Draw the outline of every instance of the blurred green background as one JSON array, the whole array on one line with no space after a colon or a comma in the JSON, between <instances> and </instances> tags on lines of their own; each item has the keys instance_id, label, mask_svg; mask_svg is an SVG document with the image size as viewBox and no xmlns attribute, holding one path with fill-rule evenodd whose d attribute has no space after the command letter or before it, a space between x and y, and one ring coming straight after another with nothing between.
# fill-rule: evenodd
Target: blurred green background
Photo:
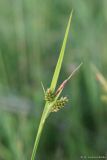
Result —
<instances>
[{"instance_id":1,"label":"blurred green background","mask_svg":"<svg viewBox=\"0 0 107 160\"><path fill-rule=\"evenodd\" d=\"M0 0L0 160L29 160L30 158L35 138L44 104L43 98L43 92L41 86L41 80L44 84L45 88L49 87L60 49L71 10L74 10L72 22L71 26L63 65L58 84L60 84L73 70L82 60L83 65L79 71L72 79L67 86L64 92L64 94L69 96L69 105L57 113L51 114L45 126L40 142L38 150L38 160L77 160L81 159L81 156L99 156L107 154L107 105L101 101L100 97L103 92L100 85L96 80L95 75L90 64L94 64L98 67L105 77L107 76L107 6L107 0L58 0L51 1L51 0Z\"/></svg>"}]
</instances>

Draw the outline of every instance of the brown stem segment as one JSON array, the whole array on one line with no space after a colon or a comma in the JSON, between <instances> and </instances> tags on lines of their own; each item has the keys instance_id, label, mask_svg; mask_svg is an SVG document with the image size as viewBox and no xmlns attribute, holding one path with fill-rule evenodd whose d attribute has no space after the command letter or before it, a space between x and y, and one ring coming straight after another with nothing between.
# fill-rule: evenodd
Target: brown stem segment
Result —
<instances>
[{"instance_id":1,"label":"brown stem segment","mask_svg":"<svg viewBox=\"0 0 107 160\"><path fill-rule=\"evenodd\" d=\"M56 96L62 89L63 91L63 87L64 88L66 84L71 78L75 73L81 66L83 63L81 63L71 74L67 79L63 81L57 90L55 94Z\"/></svg>"}]
</instances>

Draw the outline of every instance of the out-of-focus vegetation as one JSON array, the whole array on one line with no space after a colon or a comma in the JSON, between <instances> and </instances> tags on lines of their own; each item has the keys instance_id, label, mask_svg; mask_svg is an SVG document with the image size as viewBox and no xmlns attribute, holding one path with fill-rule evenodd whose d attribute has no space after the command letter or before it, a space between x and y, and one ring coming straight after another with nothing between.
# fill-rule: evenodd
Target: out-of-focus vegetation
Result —
<instances>
[{"instance_id":1,"label":"out-of-focus vegetation","mask_svg":"<svg viewBox=\"0 0 107 160\"><path fill-rule=\"evenodd\" d=\"M101 87L98 82L90 64L93 63L98 67L103 75L107 76L107 14L107 0L80 0L63 0L55 1L48 0L44 1L30 0L1 0L0 3L0 160L29 160L30 158L33 145L43 107L43 93L41 87L41 79L47 88L50 85L51 79L58 56L58 55L63 38L68 18L72 8L74 9L72 25L66 50L66 55L64 61L59 83L63 81L81 60L84 63L79 73L74 76L64 92L70 95L70 100L69 105L59 112L51 115L43 133L38 152L38 159L43 160L75 160L80 159L80 156L85 156L96 155L94 156L105 155L107 151L107 104L102 102L100 98L103 92Z\"/></svg>"},{"instance_id":2,"label":"out-of-focus vegetation","mask_svg":"<svg viewBox=\"0 0 107 160\"><path fill-rule=\"evenodd\" d=\"M93 64L93 69L96 75L97 80L98 80L102 87L103 92L104 92L101 96L101 100L107 103L107 80L105 78L95 66Z\"/></svg>"}]
</instances>

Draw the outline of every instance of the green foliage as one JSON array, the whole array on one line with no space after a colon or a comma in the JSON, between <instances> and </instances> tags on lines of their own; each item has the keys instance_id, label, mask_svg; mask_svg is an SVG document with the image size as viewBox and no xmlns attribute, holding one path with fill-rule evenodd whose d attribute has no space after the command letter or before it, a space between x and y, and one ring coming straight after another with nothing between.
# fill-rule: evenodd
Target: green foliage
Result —
<instances>
[{"instance_id":1,"label":"green foliage","mask_svg":"<svg viewBox=\"0 0 107 160\"><path fill-rule=\"evenodd\" d=\"M35 141L34 146L32 153L31 160L34 160L35 158L38 146L42 131L45 124L45 122L48 117L50 113L55 111L55 112L62 108L66 103L68 101L67 98L61 98L59 101L58 99L62 91L62 87L59 92L59 93L55 95L54 93L54 99L51 97L53 97L51 92L54 92L57 82L61 68L64 55L64 53L66 45L68 35L71 21L72 15L72 13L71 13L67 27L65 34L64 39L62 46L61 51L59 55L58 61L55 69L54 75L52 80L50 89L48 90L47 91L45 95L46 104L45 105L42 116L41 115L41 119L37 133L37 134ZM47 93L48 91L48 95L47 97ZM51 98L48 98L49 97ZM49 100L50 99L52 100Z\"/></svg>"},{"instance_id":2,"label":"green foliage","mask_svg":"<svg viewBox=\"0 0 107 160\"><path fill-rule=\"evenodd\" d=\"M103 102L100 98L103 92L101 86L97 81L94 73L90 65L90 62L96 65L96 66L107 80L107 33L107 29L106 25L107 21L107 1L105 0L100 1L96 0L76 0L67 0L65 1L59 0L52 1L48 0L44 1L30 0L17 0L13 1L9 0L0 1L0 159L7 160L25 160L30 159L33 144L35 135L37 132L39 122L39 118L43 109L43 104L42 100L44 95L42 91L40 83L42 79L46 89L51 81L53 71L56 64L57 58L62 41L68 17L72 7L74 11L73 16L73 22L71 31L69 34L69 40L66 49L66 54L63 65L58 84L64 80L82 60L84 64L79 73L75 76L72 79L66 87L63 93L70 97L68 105L61 111L50 116L43 132L42 139L38 153L38 159L42 160L71 160L71 159L75 160L80 159L80 155L105 155L107 151L107 142L106 144L107 136L107 104Z\"/></svg>"},{"instance_id":3,"label":"green foliage","mask_svg":"<svg viewBox=\"0 0 107 160\"><path fill-rule=\"evenodd\" d=\"M57 82L61 68L64 55L65 47L66 49L66 44L68 36L70 26L72 15L72 11L71 13L67 27L65 35L62 46L60 53L60 56L59 56L55 71L53 77L51 84L50 90L51 89L53 91L54 91L57 84Z\"/></svg>"}]
</instances>

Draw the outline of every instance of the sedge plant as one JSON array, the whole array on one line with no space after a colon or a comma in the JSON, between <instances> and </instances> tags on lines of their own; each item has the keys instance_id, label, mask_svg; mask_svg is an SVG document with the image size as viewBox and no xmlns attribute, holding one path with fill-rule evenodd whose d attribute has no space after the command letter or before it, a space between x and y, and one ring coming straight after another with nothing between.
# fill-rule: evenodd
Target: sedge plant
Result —
<instances>
[{"instance_id":1,"label":"sedge plant","mask_svg":"<svg viewBox=\"0 0 107 160\"><path fill-rule=\"evenodd\" d=\"M46 90L44 89L43 82L42 84L41 82L44 93L45 104L43 112L41 118L39 126L36 137L34 144L33 151L32 150L31 160L35 160L38 146L42 131L45 123L47 119L50 114L50 113L59 111L59 110L65 106L68 101L68 98L66 97L61 97L61 93L66 84L74 74L80 67L82 63L76 68L66 80L64 80L58 88L56 91L56 87L58 79L62 64L67 40L70 27L72 16L72 12L71 12L69 20L67 26L64 38L61 49L57 63L53 76L52 81L50 87Z\"/></svg>"}]
</instances>

